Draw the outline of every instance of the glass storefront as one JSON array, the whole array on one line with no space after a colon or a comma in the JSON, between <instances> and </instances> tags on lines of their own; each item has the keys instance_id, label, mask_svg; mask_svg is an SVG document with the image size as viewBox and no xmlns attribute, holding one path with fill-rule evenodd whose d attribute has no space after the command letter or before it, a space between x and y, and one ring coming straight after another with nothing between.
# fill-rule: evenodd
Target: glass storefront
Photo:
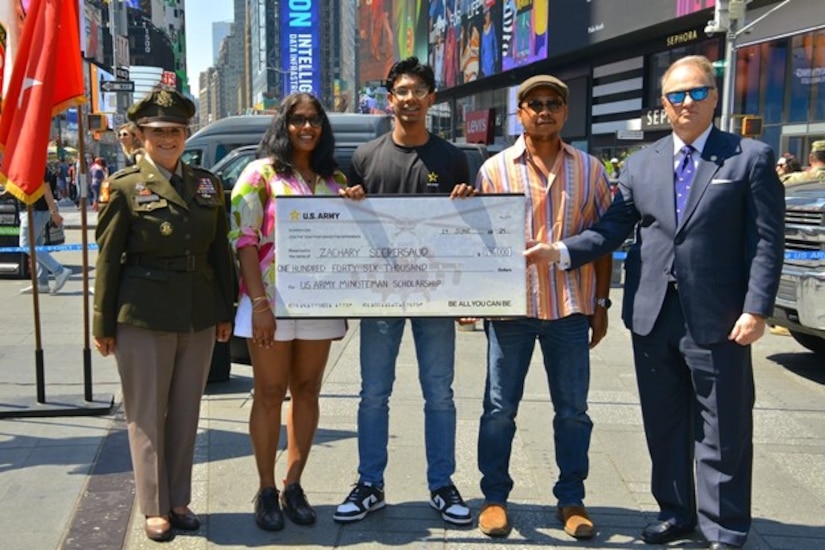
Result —
<instances>
[{"instance_id":1,"label":"glass storefront","mask_svg":"<svg viewBox=\"0 0 825 550\"><path fill-rule=\"evenodd\" d=\"M817 30L789 37L739 48L737 52L737 64L733 113L738 114L749 114L763 116L764 131L760 139L773 147L777 155L789 152L800 158L806 158L811 141L822 138L821 133L810 126L825 124L825 30Z\"/></svg>"}]
</instances>

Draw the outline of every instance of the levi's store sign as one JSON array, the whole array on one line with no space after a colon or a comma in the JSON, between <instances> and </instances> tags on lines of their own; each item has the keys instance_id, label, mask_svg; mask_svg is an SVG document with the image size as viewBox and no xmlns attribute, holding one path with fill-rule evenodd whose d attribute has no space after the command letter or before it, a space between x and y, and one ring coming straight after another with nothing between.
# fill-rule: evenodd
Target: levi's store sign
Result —
<instances>
[{"instance_id":1,"label":"levi's store sign","mask_svg":"<svg viewBox=\"0 0 825 550\"><path fill-rule=\"evenodd\" d=\"M465 116L465 135L467 143L476 143L489 144L493 143L494 135L493 129L494 127L494 109L483 109L481 110L467 112Z\"/></svg>"}]
</instances>

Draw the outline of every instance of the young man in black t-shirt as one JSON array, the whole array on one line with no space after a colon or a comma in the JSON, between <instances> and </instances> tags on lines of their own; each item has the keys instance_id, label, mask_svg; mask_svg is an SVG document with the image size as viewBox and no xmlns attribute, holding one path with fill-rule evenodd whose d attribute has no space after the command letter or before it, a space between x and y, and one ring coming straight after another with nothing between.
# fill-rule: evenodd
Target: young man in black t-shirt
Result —
<instances>
[{"instance_id":1,"label":"young man in black t-shirt","mask_svg":"<svg viewBox=\"0 0 825 550\"><path fill-rule=\"evenodd\" d=\"M459 149L428 131L426 127L427 111L434 101L435 80L432 69L412 57L395 64L388 75L387 86L395 117L395 125L392 132L359 147L353 156L348 182L351 187L362 186L368 197L372 194L445 194L445 199L470 196L473 192L467 160ZM362 519L370 512L384 507L384 473L387 463L389 413L388 402L394 382L396 361L406 318L362 318L360 325L361 390L358 416L359 478L357 484L333 515L338 522L354 522ZM410 318L418 359L419 377L425 401L425 439L430 503L448 523L467 524L472 523L472 515L451 479L455 469L456 412L453 399L452 382L454 377L455 327L453 318Z\"/></svg>"}]
</instances>

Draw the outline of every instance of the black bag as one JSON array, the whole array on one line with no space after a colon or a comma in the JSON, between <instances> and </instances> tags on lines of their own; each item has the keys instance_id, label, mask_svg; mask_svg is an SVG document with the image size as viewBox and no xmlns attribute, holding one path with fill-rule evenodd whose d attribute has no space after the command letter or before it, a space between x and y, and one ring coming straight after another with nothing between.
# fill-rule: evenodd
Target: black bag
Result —
<instances>
[{"instance_id":1,"label":"black bag","mask_svg":"<svg viewBox=\"0 0 825 550\"><path fill-rule=\"evenodd\" d=\"M65 243L65 236L64 229L62 224L58 225L51 220L46 224L45 239L45 245L60 245Z\"/></svg>"}]
</instances>

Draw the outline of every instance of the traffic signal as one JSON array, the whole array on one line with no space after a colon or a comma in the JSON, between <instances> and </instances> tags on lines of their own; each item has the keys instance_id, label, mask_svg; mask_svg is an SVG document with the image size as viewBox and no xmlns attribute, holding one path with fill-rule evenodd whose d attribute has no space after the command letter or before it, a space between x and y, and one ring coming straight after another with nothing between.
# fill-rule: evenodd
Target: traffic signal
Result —
<instances>
[{"instance_id":1,"label":"traffic signal","mask_svg":"<svg viewBox=\"0 0 825 550\"><path fill-rule=\"evenodd\" d=\"M763 120L761 116L745 116L742 118L741 135L748 137L756 137L761 135L763 130Z\"/></svg>"},{"instance_id":2,"label":"traffic signal","mask_svg":"<svg viewBox=\"0 0 825 550\"><path fill-rule=\"evenodd\" d=\"M93 113L88 115L88 131L104 131L108 130L108 117L104 114L97 113Z\"/></svg>"}]
</instances>

